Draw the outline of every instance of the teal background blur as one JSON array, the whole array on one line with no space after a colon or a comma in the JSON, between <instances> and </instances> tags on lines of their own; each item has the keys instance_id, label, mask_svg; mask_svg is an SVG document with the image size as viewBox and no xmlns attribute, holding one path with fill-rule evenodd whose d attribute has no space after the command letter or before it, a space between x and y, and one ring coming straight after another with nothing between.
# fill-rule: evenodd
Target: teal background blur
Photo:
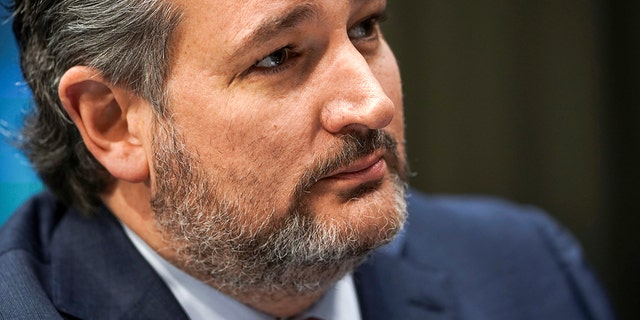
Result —
<instances>
[{"instance_id":1,"label":"teal background blur","mask_svg":"<svg viewBox=\"0 0 640 320\"><path fill-rule=\"evenodd\" d=\"M389 21L384 23L385 34L397 56L403 77L409 159L416 176L411 182L413 186L430 193L459 193L490 194L542 207L571 231L582 244L587 257L609 293L620 319L638 319L637 307L640 300L640 81L640 10L637 1L573 0L389 0ZM0 129L3 137L15 135L29 106L29 91L21 81L10 24L0 24ZM0 146L0 223L29 195L42 187L18 151L3 142ZM7 16L0 13L0 22Z\"/></svg>"},{"instance_id":2,"label":"teal background blur","mask_svg":"<svg viewBox=\"0 0 640 320\"><path fill-rule=\"evenodd\" d=\"M8 14L0 7L0 139L3 139L0 143L0 224L4 222L15 209L27 198L35 192L41 189L41 183L31 169L27 160L14 146L23 117L28 112L30 100L30 91L22 79L20 71L17 50L11 29L11 25L7 19Z\"/></svg>"}]
</instances>

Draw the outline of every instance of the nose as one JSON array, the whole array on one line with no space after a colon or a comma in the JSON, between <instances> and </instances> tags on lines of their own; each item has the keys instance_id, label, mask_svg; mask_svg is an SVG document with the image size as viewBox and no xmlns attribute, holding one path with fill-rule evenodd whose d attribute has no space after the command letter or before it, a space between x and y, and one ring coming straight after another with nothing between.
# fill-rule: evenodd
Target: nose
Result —
<instances>
[{"instance_id":1,"label":"nose","mask_svg":"<svg viewBox=\"0 0 640 320\"><path fill-rule=\"evenodd\" d=\"M395 111L394 103L387 95L372 70L369 64L362 54L349 43L343 50L337 50L332 60L328 65L325 84L328 88L325 92L327 97L322 108L321 115L322 126L330 133L343 133L354 130L373 129L378 129L386 127L392 121Z\"/></svg>"}]
</instances>

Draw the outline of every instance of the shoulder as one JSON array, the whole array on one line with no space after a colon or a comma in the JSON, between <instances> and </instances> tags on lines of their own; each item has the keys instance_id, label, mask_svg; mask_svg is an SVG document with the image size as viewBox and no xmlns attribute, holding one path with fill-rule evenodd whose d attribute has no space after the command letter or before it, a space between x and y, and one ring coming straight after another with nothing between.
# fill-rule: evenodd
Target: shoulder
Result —
<instances>
[{"instance_id":1,"label":"shoulder","mask_svg":"<svg viewBox=\"0 0 640 320\"><path fill-rule=\"evenodd\" d=\"M48 277L50 256L49 255L49 247L57 225L66 208L49 193L41 193L32 198L16 211L6 223L0 229L0 318L6 317L11 318L29 317L34 318L47 318L58 314L50 301L51 284Z\"/></svg>"},{"instance_id":2,"label":"shoulder","mask_svg":"<svg viewBox=\"0 0 640 320\"><path fill-rule=\"evenodd\" d=\"M29 252L39 260L43 261L47 259L47 248L58 224L65 213L69 209L61 203L51 194L46 191L36 195L23 204L9 219L0 229L0 258L8 253L16 250Z\"/></svg>"},{"instance_id":3,"label":"shoulder","mask_svg":"<svg viewBox=\"0 0 640 320\"><path fill-rule=\"evenodd\" d=\"M408 196L408 208L410 215L410 222L422 224L427 222L441 224L453 227L481 229L487 228L494 229L530 228L532 223L545 225L556 224L544 212L533 206L517 204L513 202L499 198L487 196L463 195L427 195L412 189Z\"/></svg>"},{"instance_id":4,"label":"shoulder","mask_svg":"<svg viewBox=\"0 0 640 320\"><path fill-rule=\"evenodd\" d=\"M583 255L580 247L571 234L544 212L536 207L523 205L492 197L470 196L429 196L413 191L409 197L409 216L405 232L404 249L413 259L422 260L426 263L438 261L452 268L457 268L473 263L477 268L485 267L492 273L498 267L522 270L542 270L539 268L569 268L563 264L583 263Z\"/></svg>"},{"instance_id":5,"label":"shoulder","mask_svg":"<svg viewBox=\"0 0 640 320\"><path fill-rule=\"evenodd\" d=\"M606 298L593 274L584 259L580 246L570 233L544 212L536 207L518 204L493 197L471 196L429 196L412 190L408 199L409 216L398 255L420 265L445 270L450 276L451 283L461 297L469 301L484 301L492 296L504 302L512 301L514 307L525 308L516 301L535 300L548 306L564 303L555 310L567 310L567 306L581 306L585 308L584 312L605 319L610 316ZM503 297L507 292L511 298Z\"/></svg>"},{"instance_id":6,"label":"shoulder","mask_svg":"<svg viewBox=\"0 0 640 320\"><path fill-rule=\"evenodd\" d=\"M435 237L439 239L447 238L451 241L480 246L487 244L496 249L523 244L547 246L551 244L557 244L560 250L562 246L576 244L570 234L545 212L534 206L519 204L495 197L481 196L426 195L413 190L408 196L408 205L409 217L407 226L408 234L417 241L428 241Z\"/></svg>"}]
</instances>

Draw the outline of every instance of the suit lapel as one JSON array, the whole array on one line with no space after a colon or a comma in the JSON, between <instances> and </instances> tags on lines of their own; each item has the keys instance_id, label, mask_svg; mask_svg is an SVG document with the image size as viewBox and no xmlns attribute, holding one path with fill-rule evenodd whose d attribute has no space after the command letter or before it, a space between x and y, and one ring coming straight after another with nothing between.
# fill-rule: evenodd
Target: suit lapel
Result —
<instances>
[{"instance_id":1,"label":"suit lapel","mask_svg":"<svg viewBox=\"0 0 640 320\"><path fill-rule=\"evenodd\" d=\"M168 288L155 272L135 249L126 236L119 223L105 208L95 216L90 218L84 217L76 212L66 214L55 235L55 245L52 249L51 274L50 282L53 301L57 308L65 313L83 319L156 319L160 318L179 319L186 319L186 315Z\"/></svg>"},{"instance_id":2,"label":"suit lapel","mask_svg":"<svg viewBox=\"0 0 640 320\"><path fill-rule=\"evenodd\" d=\"M361 266L357 269L354 275L361 310L364 320L403 319L432 319L437 320L456 319L458 310L449 279L448 274L442 270L418 261L423 259L416 259L406 247L408 234L412 232L421 232L425 231L412 229L411 215L409 215L406 228L389 244L380 248ZM409 198L409 212L415 211L420 208Z\"/></svg>"},{"instance_id":3,"label":"suit lapel","mask_svg":"<svg viewBox=\"0 0 640 320\"><path fill-rule=\"evenodd\" d=\"M360 267L354 274L359 301L363 319L368 320L399 319L456 319L455 303L446 274L423 266L417 267L401 258L381 255L374 255L371 259Z\"/></svg>"}]
</instances>

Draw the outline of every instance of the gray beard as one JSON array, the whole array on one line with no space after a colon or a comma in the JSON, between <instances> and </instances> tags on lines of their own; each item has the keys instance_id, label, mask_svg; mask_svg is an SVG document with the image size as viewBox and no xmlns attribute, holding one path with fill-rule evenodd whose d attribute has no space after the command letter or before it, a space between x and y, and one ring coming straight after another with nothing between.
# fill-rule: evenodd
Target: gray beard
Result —
<instances>
[{"instance_id":1,"label":"gray beard","mask_svg":"<svg viewBox=\"0 0 640 320\"><path fill-rule=\"evenodd\" d=\"M154 168L156 175L151 203L159 227L174 254L169 257L172 263L193 276L221 291L233 296L252 294L304 295L324 290L360 264L372 250L390 241L402 227L406 216L404 165L399 165L394 139L381 131L372 131L365 135L345 137L343 151L330 160L320 162L304 176L295 189L289 209L283 214L251 203L252 194L270 191L248 189L240 196L230 197L219 193L218 182L200 168L195 158L184 147L183 140L171 124L158 123L154 143ZM363 231L361 220L357 228L347 222L319 221L306 203L306 191L322 176L380 148L386 148L391 155L390 168L394 168L391 178L395 191L393 208L370 202L370 209L378 217L384 217L384 223L379 222ZM376 186L368 185L344 197L378 192Z\"/></svg>"}]
</instances>

